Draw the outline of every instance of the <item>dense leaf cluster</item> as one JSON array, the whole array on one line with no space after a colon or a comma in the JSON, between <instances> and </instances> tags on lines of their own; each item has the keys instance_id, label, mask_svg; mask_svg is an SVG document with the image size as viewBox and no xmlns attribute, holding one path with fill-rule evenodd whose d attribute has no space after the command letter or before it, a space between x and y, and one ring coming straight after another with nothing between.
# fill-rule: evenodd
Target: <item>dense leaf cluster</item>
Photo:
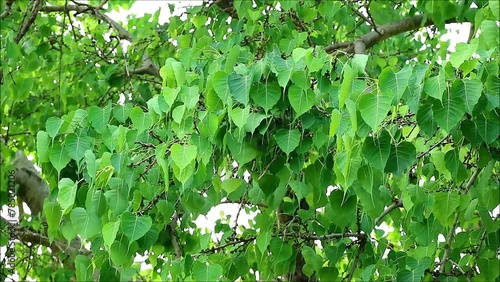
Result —
<instances>
[{"instance_id":1,"label":"dense leaf cluster","mask_svg":"<svg viewBox=\"0 0 500 282\"><path fill-rule=\"evenodd\" d=\"M2 23L3 81L2 90L2 135L15 147L34 152L52 191L44 206L48 239L70 241L77 235L90 244L90 250L77 256L73 268L54 272L50 252L38 261L21 261L16 269L21 277L67 279L75 274L78 281L100 278L103 282L121 279L214 281L244 279L269 281L275 279L335 281L340 280L415 281L435 279L487 281L499 280L499 216L492 211L500 204L500 105L498 1L381 1L257 1L219 1L187 9L184 17L172 16L167 24L158 24L159 12L139 18L132 17L122 26L105 18L93 0L86 7L43 0L29 33L17 43L16 38L35 4L15 1ZM193 221L223 203L237 203L237 215L217 220L213 230L219 240L197 227ZM449 53L440 38L450 22L471 22L471 37ZM234 223L242 213L257 213L247 226ZM76 166L72 179L60 175L72 161ZM412 17L423 17L420 24L427 29L410 29ZM150 268L142 271L136 255L144 255ZM108 10L132 4L122 1L109 4ZM15 246L20 257L27 250L26 246ZM359 40L368 51L358 53ZM124 39L132 44L124 51ZM3 146L4 156L11 151Z\"/></svg>"}]
</instances>

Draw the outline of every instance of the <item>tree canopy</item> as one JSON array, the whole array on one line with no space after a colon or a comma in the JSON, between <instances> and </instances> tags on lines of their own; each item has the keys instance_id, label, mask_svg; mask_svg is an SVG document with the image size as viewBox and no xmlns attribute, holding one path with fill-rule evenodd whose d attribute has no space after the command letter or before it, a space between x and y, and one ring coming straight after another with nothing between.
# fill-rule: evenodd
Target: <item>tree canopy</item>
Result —
<instances>
[{"instance_id":1,"label":"tree canopy","mask_svg":"<svg viewBox=\"0 0 500 282\"><path fill-rule=\"evenodd\" d=\"M3 212L1 246L7 251L2 264L2 280L15 275L45 281L131 280L146 281L259 281L499 281L500 203L500 154L499 1L495 0L357 0L335 1L307 0L217 0L190 7L180 16L171 16L167 23L159 23L159 12L116 22L108 13L118 9L130 9L134 1L5 0L1 4L1 110L2 168L1 205L12 215L12 190L6 185L16 150L33 155L50 190L40 217L22 217L19 223L10 223ZM232 203L237 212L218 219L211 230L202 230L194 221L218 205ZM448 49L450 42L442 39L451 23L468 23L470 29L467 41ZM239 224L238 217L252 213L247 225ZM174 4L164 4L173 12Z\"/></svg>"}]
</instances>

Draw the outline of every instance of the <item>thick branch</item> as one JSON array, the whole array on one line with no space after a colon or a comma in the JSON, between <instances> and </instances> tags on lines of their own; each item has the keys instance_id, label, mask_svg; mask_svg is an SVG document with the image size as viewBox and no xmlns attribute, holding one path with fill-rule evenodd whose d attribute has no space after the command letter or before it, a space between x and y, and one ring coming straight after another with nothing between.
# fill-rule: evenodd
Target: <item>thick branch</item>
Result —
<instances>
[{"instance_id":1,"label":"thick branch","mask_svg":"<svg viewBox=\"0 0 500 282\"><path fill-rule=\"evenodd\" d=\"M411 17L405 18L401 20L393 22L377 27L377 31L372 31L363 35L355 40L350 42L343 42L330 45L325 48L325 52L331 53L335 51L341 51L350 54L354 54L360 52L364 52L364 50L370 48L377 43L396 35L423 27L433 25L434 23L429 17L424 21L424 15L419 15ZM453 19L448 22L453 22Z\"/></svg>"}]
</instances>

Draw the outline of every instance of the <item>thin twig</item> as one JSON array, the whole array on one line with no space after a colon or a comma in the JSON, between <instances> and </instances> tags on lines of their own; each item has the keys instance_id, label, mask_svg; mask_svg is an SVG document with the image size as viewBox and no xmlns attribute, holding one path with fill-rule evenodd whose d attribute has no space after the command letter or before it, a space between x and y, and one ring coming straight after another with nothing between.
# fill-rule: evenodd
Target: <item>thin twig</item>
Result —
<instances>
[{"instance_id":1,"label":"thin twig","mask_svg":"<svg viewBox=\"0 0 500 282\"><path fill-rule=\"evenodd\" d=\"M439 141L430 146L431 147L427 150L423 152L418 155L417 154L417 159L418 159L424 156L437 147L443 143L447 140L448 140L449 136L446 136Z\"/></svg>"},{"instance_id":2,"label":"thin twig","mask_svg":"<svg viewBox=\"0 0 500 282\"><path fill-rule=\"evenodd\" d=\"M453 224L450 228L444 247L444 251L443 256L440 262L439 273L444 274L445 270L445 265L449 258L451 251L451 244L453 241L455 235L455 231L457 228L459 221L460 212L456 212ZM473 174L463 189L467 192L469 191L476 179L481 169L477 169Z\"/></svg>"}]
</instances>

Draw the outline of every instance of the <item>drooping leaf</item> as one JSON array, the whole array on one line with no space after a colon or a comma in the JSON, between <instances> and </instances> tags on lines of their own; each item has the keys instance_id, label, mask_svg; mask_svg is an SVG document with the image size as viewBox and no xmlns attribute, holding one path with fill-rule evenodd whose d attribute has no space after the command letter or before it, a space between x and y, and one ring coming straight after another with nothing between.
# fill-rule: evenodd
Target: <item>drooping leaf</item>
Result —
<instances>
[{"instance_id":1,"label":"drooping leaf","mask_svg":"<svg viewBox=\"0 0 500 282\"><path fill-rule=\"evenodd\" d=\"M271 109L272 109L274 105L278 102L281 96L281 89L279 85L275 82L269 82L267 83L260 83L256 86L252 88L250 95L253 101L259 106L263 108L266 113Z\"/></svg>"},{"instance_id":2,"label":"drooping leaf","mask_svg":"<svg viewBox=\"0 0 500 282\"><path fill-rule=\"evenodd\" d=\"M292 85L288 90L288 98L291 105L297 115L297 117L300 116L309 110L310 110L313 105L315 100L315 96L313 92L309 91L305 91L296 86Z\"/></svg>"},{"instance_id":3,"label":"drooping leaf","mask_svg":"<svg viewBox=\"0 0 500 282\"><path fill-rule=\"evenodd\" d=\"M278 146L280 147L280 149L288 155L299 145L300 141L300 133L297 129L294 129L290 130L281 130L277 132L274 136Z\"/></svg>"},{"instance_id":4,"label":"drooping leaf","mask_svg":"<svg viewBox=\"0 0 500 282\"><path fill-rule=\"evenodd\" d=\"M383 130L378 137L367 137L364 142L361 152L365 158L369 163L372 167L382 172L386 166L391 150L391 138L388 132Z\"/></svg>"},{"instance_id":5,"label":"drooping leaf","mask_svg":"<svg viewBox=\"0 0 500 282\"><path fill-rule=\"evenodd\" d=\"M416 161L416 149L412 143L408 142L402 142L398 144L392 144L390 154L384 172L389 173L393 173L397 175L400 175Z\"/></svg>"},{"instance_id":6,"label":"drooping leaf","mask_svg":"<svg viewBox=\"0 0 500 282\"><path fill-rule=\"evenodd\" d=\"M452 96L448 94L444 94L442 101L435 101L433 105L433 111L436 122L439 126L447 132L450 132L459 122L463 118L466 109L465 104L463 99L456 94Z\"/></svg>"},{"instance_id":7,"label":"drooping leaf","mask_svg":"<svg viewBox=\"0 0 500 282\"><path fill-rule=\"evenodd\" d=\"M468 113L472 113L473 110L481 95L482 89L483 88L480 80L476 78L468 78L462 80L458 79L454 81L452 87L451 92L452 90L453 95L457 95L461 97L465 101L466 109Z\"/></svg>"},{"instance_id":8,"label":"drooping leaf","mask_svg":"<svg viewBox=\"0 0 500 282\"><path fill-rule=\"evenodd\" d=\"M130 117L134 125L134 126L138 131L140 133L148 129L152 125L153 121L151 117L148 113L143 112L143 110L139 107L137 106L132 109L130 113Z\"/></svg>"},{"instance_id":9,"label":"drooping leaf","mask_svg":"<svg viewBox=\"0 0 500 282\"><path fill-rule=\"evenodd\" d=\"M121 225L123 232L129 239L129 246L133 242L142 237L148 232L152 225L152 221L151 217L147 216L137 216L129 212L122 213L121 221Z\"/></svg>"},{"instance_id":10,"label":"drooping leaf","mask_svg":"<svg viewBox=\"0 0 500 282\"><path fill-rule=\"evenodd\" d=\"M207 262L207 263L196 262L194 263L192 273L193 271L193 276L196 280L197 281L218 281L223 272L223 267L218 264L211 264Z\"/></svg>"},{"instance_id":11,"label":"drooping leaf","mask_svg":"<svg viewBox=\"0 0 500 282\"><path fill-rule=\"evenodd\" d=\"M170 149L171 153L172 159L175 164L181 171L191 163L196 158L197 154L197 147L193 145L184 145L184 146L176 143L172 145Z\"/></svg>"},{"instance_id":12,"label":"drooping leaf","mask_svg":"<svg viewBox=\"0 0 500 282\"><path fill-rule=\"evenodd\" d=\"M247 105L249 101L249 94L252 81L250 75L244 75L232 73L228 78L228 85L231 96L233 98L244 105Z\"/></svg>"},{"instance_id":13,"label":"drooping leaf","mask_svg":"<svg viewBox=\"0 0 500 282\"><path fill-rule=\"evenodd\" d=\"M407 86L411 76L412 72L411 65L407 65L402 69L396 73L390 68L384 68L379 76L379 85L380 91L383 96L392 97L394 100L399 102Z\"/></svg>"},{"instance_id":14,"label":"drooping leaf","mask_svg":"<svg viewBox=\"0 0 500 282\"><path fill-rule=\"evenodd\" d=\"M384 92L380 91L375 93L369 93L362 95L359 101L359 110L364 121L374 130L378 127L385 118L391 108L391 104L393 100L393 97L390 92Z\"/></svg>"},{"instance_id":15,"label":"drooping leaf","mask_svg":"<svg viewBox=\"0 0 500 282\"><path fill-rule=\"evenodd\" d=\"M101 231L101 221L98 216L92 213L88 213L84 208L78 207L72 210L70 215L71 221L75 229L82 237L86 239L90 239L96 235Z\"/></svg>"}]
</instances>

